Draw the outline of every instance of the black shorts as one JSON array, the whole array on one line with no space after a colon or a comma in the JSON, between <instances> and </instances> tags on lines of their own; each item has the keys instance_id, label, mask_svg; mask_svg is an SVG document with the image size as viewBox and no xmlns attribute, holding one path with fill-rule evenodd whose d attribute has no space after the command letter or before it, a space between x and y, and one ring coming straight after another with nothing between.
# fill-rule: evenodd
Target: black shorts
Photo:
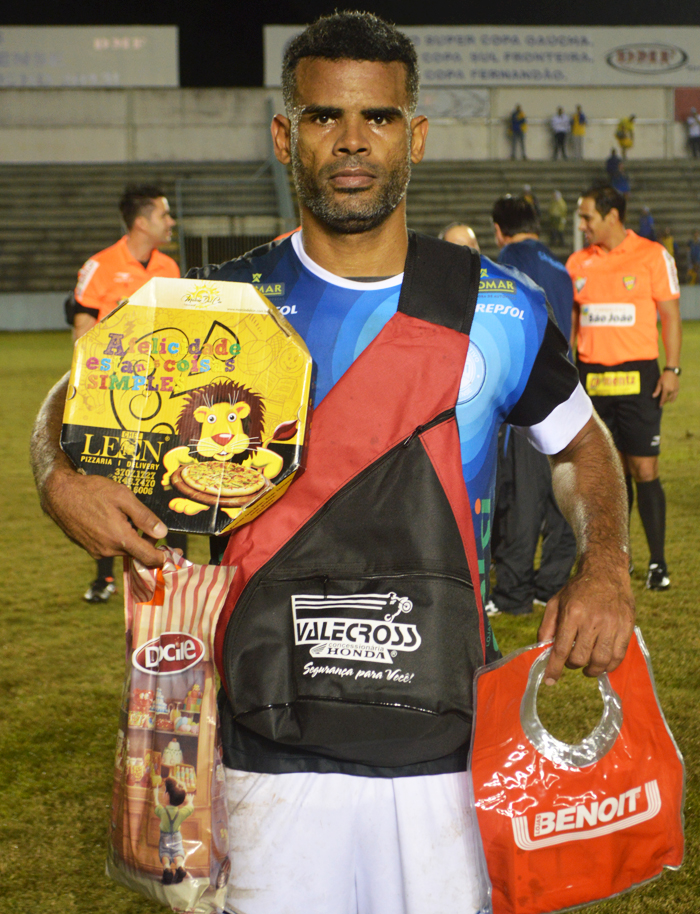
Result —
<instances>
[{"instance_id":1,"label":"black shorts","mask_svg":"<svg viewBox=\"0 0 700 914\"><path fill-rule=\"evenodd\" d=\"M662 412L658 398L652 396L660 375L658 364L655 360L642 360L608 366L577 362L582 384L591 397L595 409L612 434L614 442L619 451L630 456L649 457L657 456L660 451L660 429ZM639 393L624 393L638 381ZM595 390L605 389L611 392L604 395L596 395ZM616 389L623 392L614 393Z\"/></svg>"}]
</instances>

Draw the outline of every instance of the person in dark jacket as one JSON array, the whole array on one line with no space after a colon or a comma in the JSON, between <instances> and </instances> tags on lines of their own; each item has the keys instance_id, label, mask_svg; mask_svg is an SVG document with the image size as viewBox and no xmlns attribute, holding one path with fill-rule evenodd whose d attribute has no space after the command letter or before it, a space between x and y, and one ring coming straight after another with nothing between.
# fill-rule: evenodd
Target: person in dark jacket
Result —
<instances>
[{"instance_id":1,"label":"person in dark jacket","mask_svg":"<svg viewBox=\"0 0 700 914\"><path fill-rule=\"evenodd\" d=\"M567 583L576 555L576 543L572 530L560 511L553 493L549 461L520 435L504 425L499 438L497 488L492 550L496 581L487 610L491 616L503 612L518 615L532 612L533 602L544 604ZM558 325L567 340L570 336L573 304L573 286L565 267L539 239L540 223L535 209L526 198L509 196L497 199L492 211L495 236L500 250L498 262L515 267L544 289ZM543 540L539 569L534 567L536 549L541 536Z\"/></svg>"}]
</instances>

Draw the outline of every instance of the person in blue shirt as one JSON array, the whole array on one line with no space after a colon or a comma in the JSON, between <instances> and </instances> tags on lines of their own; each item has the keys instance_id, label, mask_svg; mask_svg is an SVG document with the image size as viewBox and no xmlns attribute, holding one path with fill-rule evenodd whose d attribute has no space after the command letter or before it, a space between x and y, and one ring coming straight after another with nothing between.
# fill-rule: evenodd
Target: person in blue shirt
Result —
<instances>
[{"instance_id":1,"label":"person in blue shirt","mask_svg":"<svg viewBox=\"0 0 700 914\"><path fill-rule=\"evenodd\" d=\"M301 232L217 269L202 272L214 281L284 282L278 308L303 336L318 366L318 414L379 335L391 336L409 244L405 197L412 166L423 158L428 124L418 112L418 57L408 37L369 13L341 12L318 20L288 44L282 69L286 114L277 114L271 123L275 155L284 164L291 164L301 213ZM445 759L428 758L413 766L383 767L344 763L326 752L261 738L231 716L227 694L220 695L233 865L226 910L254 914L476 914L488 907L488 889L479 862L478 837L468 813L465 749ZM454 395L458 429L449 455L434 454L434 475L462 466L464 486L453 492L464 513L458 519L465 537L479 541L480 593L487 569L497 430L504 419L521 428L553 462L556 491L572 520L581 546L580 570L545 613L539 636L555 639L544 681L554 685L566 662L595 676L620 664L633 629L633 602L629 580L625 488L613 448L565 359L566 343L550 318L543 293L515 271L484 259L465 364L456 372L436 359L433 372ZM164 525L125 488L104 477L78 475L58 446L66 378L49 394L36 423L32 454L43 507L69 535L95 555L127 554L155 567L164 559L149 538L164 536ZM422 378L413 376L408 358L405 375L418 392ZM440 605L430 608L436 624L440 623ZM370 406L381 411L382 391ZM366 543L366 560L372 562L372 543Z\"/></svg>"},{"instance_id":2,"label":"person in blue shirt","mask_svg":"<svg viewBox=\"0 0 700 914\"><path fill-rule=\"evenodd\" d=\"M519 103L511 113L509 119L509 133L511 141L511 159L515 159L518 146L520 149L521 156L524 160L527 158L525 150L525 134L527 130L527 119Z\"/></svg>"},{"instance_id":3,"label":"person in blue shirt","mask_svg":"<svg viewBox=\"0 0 700 914\"><path fill-rule=\"evenodd\" d=\"M655 226L655 221L650 209L648 206L644 206L640 215L639 226L637 234L642 237L652 241L656 241Z\"/></svg>"},{"instance_id":4,"label":"person in blue shirt","mask_svg":"<svg viewBox=\"0 0 700 914\"><path fill-rule=\"evenodd\" d=\"M610 154L605 162L605 168L608 175L611 180L617 175L622 161L615 148L611 148Z\"/></svg>"},{"instance_id":5,"label":"person in blue shirt","mask_svg":"<svg viewBox=\"0 0 700 914\"><path fill-rule=\"evenodd\" d=\"M545 456L520 435L512 433L505 425L499 438L497 489L495 504L492 553L496 579L487 610L491 617L501 612L519 615L532 612L533 602L543 605L567 583L576 555L576 542L572 530L560 510L553 492L550 466ZM557 324L568 342L571 335L573 300L572 282L565 267L539 239L540 224L535 210L525 198L508 195L497 199L492 210L495 238L500 251L497 262L514 267L543 289ZM542 550L539 569L534 568L535 554L542 534Z\"/></svg>"}]
</instances>

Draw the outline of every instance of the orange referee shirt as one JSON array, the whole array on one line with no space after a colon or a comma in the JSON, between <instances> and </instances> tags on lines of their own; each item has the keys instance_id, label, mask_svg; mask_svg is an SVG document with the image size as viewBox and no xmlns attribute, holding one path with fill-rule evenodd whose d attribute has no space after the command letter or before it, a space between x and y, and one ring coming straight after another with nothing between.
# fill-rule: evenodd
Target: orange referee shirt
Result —
<instances>
[{"instance_id":1,"label":"orange referee shirt","mask_svg":"<svg viewBox=\"0 0 700 914\"><path fill-rule=\"evenodd\" d=\"M149 280L154 277L180 278L180 269L174 260L156 249L152 253L146 268L131 255L127 246L127 238L125 234L118 242L89 258L79 271L75 294L76 301L85 308L93 309L98 312L96 316L98 321L114 310L122 300L128 298Z\"/></svg>"},{"instance_id":2,"label":"orange referee shirt","mask_svg":"<svg viewBox=\"0 0 700 914\"><path fill-rule=\"evenodd\" d=\"M574 298L579 307L578 358L583 362L609 366L635 360L653 360L659 357L656 302L679 298L680 292L675 261L661 244L643 238L628 229L624 241L608 253L596 244L578 251L568 257L567 268L574 286Z\"/></svg>"}]
</instances>

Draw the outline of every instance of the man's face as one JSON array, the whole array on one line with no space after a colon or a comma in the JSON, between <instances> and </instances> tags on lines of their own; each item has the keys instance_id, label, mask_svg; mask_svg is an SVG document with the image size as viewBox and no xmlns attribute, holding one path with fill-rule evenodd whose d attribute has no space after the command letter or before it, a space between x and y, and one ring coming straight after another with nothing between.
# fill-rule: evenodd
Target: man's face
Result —
<instances>
[{"instance_id":1,"label":"man's face","mask_svg":"<svg viewBox=\"0 0 700 914\"><path fill-rule=\"evenodd\" d=\"M174 218L170 214L169 204L165 197L155 198L153 207L141 213L138 217L141 221L140 226L148 235L155 247L165 244L171 240L173 227L176 223Z\"/></svg>"},{"instance_id":2,"label":"man's face","mask_svg":"<svg viewBox=\"0 0 700 914\"><path fill-rule=\"evenodd\" d=\"M341 234L356 234L370 230L382 224L403 200L410 175L411 163L421 160L427 124L424 118L409 119L404 64L346 60L333 61L316 58L304 58L297 67L295 104L290 123L278 116L277 153L282 161L290 160L299 201L322 223Z\"/></svg>"},{"instance_id":3,"label":"man's face","mask_svg":"<svg viewBox=\"0 0 700 914\"><path fill-rule=\"evenodd\" d=\"M617 223L617 210L613 209L604 217L597 211L593 198L584 197L579 202L578 210L579 222L579 228L585 236L587 244L597 244L605 246L609 246L613 224Z\"/></svg>"}]
</instances>

